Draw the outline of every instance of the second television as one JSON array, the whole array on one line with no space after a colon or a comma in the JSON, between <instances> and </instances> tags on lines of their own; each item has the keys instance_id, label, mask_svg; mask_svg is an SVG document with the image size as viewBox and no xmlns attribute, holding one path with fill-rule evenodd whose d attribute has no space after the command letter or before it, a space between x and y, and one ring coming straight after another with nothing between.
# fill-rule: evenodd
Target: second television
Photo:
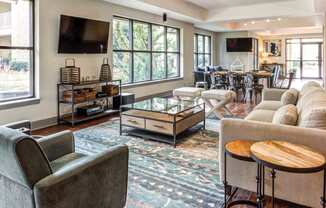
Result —
<instances>
[{"instance_id":1,"label":"second television","mask_svg":"<svg viewBox=\"0 0 326 208\"><path fill-rule=\"evenodd\" d=\"M227 52L252 52L253 50L253 38L227 38L226 43Z\"/></svg>"},{"instance_id":2,"label":"second television","mask_svg":"<svg viewBox=\"0 0 326 208\"><path fill-rule=\"evenodd\" d=\"M60 20L60 25L59 42L58 53L81 54L88 53L92 54L96 54L107 53L109 33L110 23L108 22L88 19L84 18L61 15Z\"/></svg>"}]
</instances>

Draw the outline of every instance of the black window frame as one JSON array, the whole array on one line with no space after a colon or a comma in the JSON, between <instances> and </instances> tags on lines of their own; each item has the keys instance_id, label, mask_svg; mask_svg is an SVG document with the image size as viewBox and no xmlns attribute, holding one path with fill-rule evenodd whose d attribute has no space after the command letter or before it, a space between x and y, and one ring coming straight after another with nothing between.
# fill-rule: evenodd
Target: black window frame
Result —
<instances>
[{"instance_id":1,"label":"black window frame","mask_svg":"<svg viewBox=\"0 0 326 208\"><path fill-rule=\"evenodd\" d=\"M113 53L112 55L114 63L114 53L129 53L131 61L130 62L130 67L129 82L122 84L125 85L143 83L154 81L162 81L181 77L181 62L180 64L181 56L181 49L180 28L148 22L131 18L114 15L113 17L113 21L116 19L124 20L129 22L129 27L130 49L112 49ZM134 69L134 57L135 53L145 53L150 54L150 76L148 80L139 81L135 82ZM149 50L134 50L134 23L140 23L145 24L149 26ZM165 77L162 79L153 79L153 54L159 54L165 54ZM153 50L152 36L153 38L152 30L153 26L164 27L164 40L165 50L161 51ZM177 31L177 51L168 51L167 35L168 27ZM168 77L168 71L169 73L168 64L168 54L173 54L177 55L177 75L172 77ZM112 43L114 41L112 37Z\"/></svg>"},{"instance_id":2,"label":"black window frame","mask_svg":"<svg viewBox=\"0 0 326 208\"><path fill-rule=\"evenodd\" d=\"M26 0L24 1L29 1L31 2L30 11L30 15L31 21L29 22L33 25L30 25L31 45L32 46L8 46L0 45L0 50L25 50L30 51L30 78L29 93L31 93L27 96L19 96L11 98L5 99L0 99L0 103L23 100L28 99L34 98L36 97L35 92L35 39L35 21L36 23L35 16L35 9L36 5L35 4L35 0Z\"/></svg>"},{"instance_id":3,"label":"black window frame","mask_svg":"<svg viewBox=\"0 0 326 208\"><path fill-rule=\"evenodd\" d=\"M318 39L323 39L320 37L297 37L299 38L292 37L294 38L289 38L285 39L285 72L287 75L290 71L289 67L289 63L297 63L299 64L300 76L298 77L293 77L296 79L322 79L323 77L323 71L324 57L323 59L324 54L323 53L324 41L318 41ZM309 60L303 59L303 45L308 43L315 44L319 44L319 58L316 60ZM303 76L303 68L304 62L318 62L319 67L319 71L318 72L319 76L317 77L307 77ZM298 44L300 47L300 58L296 60L297 59L288 59L288 49L290 46L295 44ZM311 39L316 41L309 42L305 42L303 41L308 39ZM290 42L293 40L298 40L298 42Z\"/></svg>"},{"instance_id":4,"label":"black window frame","mask_svg":"<svg viewBox=\"0 0 326 208\"><path fill-rule=\"evenodd\" d=\"M212 37L209 35L202 34L196 33L194 35L194 65L193 63L194 69L197 69L199 67L198 62L199 59L197 58L200 56L204 56L204 63L206 63L206 57L208 54L209 58L209 66L212 65ZM203 52L198 52L198 37L202 37L203 39ZM209 49L210 47L209 53L206 53L206 37L210 38L209 39ZM208 66L204 66L202 67L206 67Z\"/></svg>"}]
</instances>

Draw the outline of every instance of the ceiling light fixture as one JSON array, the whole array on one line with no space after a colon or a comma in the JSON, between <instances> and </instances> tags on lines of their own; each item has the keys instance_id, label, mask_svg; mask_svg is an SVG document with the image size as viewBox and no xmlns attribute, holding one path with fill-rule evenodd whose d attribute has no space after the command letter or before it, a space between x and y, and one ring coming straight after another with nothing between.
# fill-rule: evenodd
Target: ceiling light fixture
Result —
<instances>
[{"instance_id":1,"label":"ceiling light fixture","mask_svg":"<svg viewBox=\"0 0 326 208\"><path fill-rule=\"evenodd\" d=\"M252 21L251 24L255 24L255 21Z\"/></svg>"},{"instance_id":2,"label":"ceiling light fixture","mask_svg":"<svg viewBox=\"0 0 326 208\"><path fill-rule=\"evenodd\" d=\"M244 22L244 26L247 26L249 24L245 23Z\"/></svg>"},{"instance_id":3,"label":"ceiling light fixture","mask_svg":"<svg viewBox=\"0 0 326 208\"><path fill-rule=\"evenodd\" d=\"M283 19L281 18L276 19L279 21L280 21Z\"/></svg>"},{"instance_id":4,"label":"ceiling light fixture","mask_svg":"<svg viewBox=\"0 0 326 208\"><path fill-rule=\"evenodd\" d=\"M266 21L268 24L271 20L270 19L266 19Z\"/></svg>"}]
</instances>

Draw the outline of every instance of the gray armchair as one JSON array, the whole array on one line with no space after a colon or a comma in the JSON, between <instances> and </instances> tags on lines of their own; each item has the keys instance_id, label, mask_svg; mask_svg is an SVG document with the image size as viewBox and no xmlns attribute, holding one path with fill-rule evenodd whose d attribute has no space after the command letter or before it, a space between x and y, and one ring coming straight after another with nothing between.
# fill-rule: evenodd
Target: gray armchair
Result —
<instances>
[{"instance_id":1,"label":"gray armchair","mask_svg":"<svg viewBox=\"0 0 326 208\"><path fill-rule=\"evenodd\" d=\"M128 173L128 148L125 146L119 146L111 148L104 152L92 156L88 156L75 152L74 140L73 135L70 131L63 132L36 140L27 135L15 130L5 127L0 127L0 156L1 160L0 167L0 208L87 208L91 207L102 208L115 208L124 207L126 202Z\"/></svg>"}]
</instances>

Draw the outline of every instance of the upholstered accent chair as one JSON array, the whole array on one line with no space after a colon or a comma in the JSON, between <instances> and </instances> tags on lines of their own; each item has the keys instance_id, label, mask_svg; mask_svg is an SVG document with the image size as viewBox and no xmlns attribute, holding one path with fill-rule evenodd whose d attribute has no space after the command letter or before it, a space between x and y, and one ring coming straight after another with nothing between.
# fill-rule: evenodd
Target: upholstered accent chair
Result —
<instances>
[{"instance_id":1,"label":"upholstered accent chair","mask_svg":"<svg viewBox=\"0 0 326 208\"><path fill-rule=\"evenodd\" d=\"M5 127L0 127L0 156L1 160L0 165L0 208L87 208L91 207L104 208L120 208L125 207L127 191L128 165L128 148L125 146L119 146L111 148L103 152L94 155L88 156L75 152L74 139L73 134L69 131L59 133L36 140L31 137L16 130Z\"/></svg>"}]
</instances>

